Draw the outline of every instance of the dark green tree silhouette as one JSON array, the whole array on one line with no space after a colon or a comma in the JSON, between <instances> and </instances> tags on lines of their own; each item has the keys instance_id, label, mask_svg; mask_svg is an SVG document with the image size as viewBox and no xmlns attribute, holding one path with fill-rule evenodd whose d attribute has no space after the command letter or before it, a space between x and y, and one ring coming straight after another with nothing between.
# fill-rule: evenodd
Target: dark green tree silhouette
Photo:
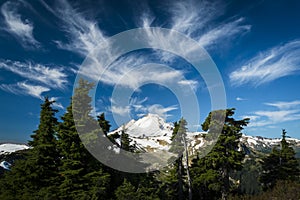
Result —
<instances>
[{"instance_id":1,"label":"dark green tree silhouette","mask_svg":"<svg viewBox=\"0 0 300 200\"><path fill-rule=\"evenodd\" d=\"M104 135L107 136L108 132L109 133L111 125L110 125L109 121L106 120L104 113L101 113L98 117L97 115L97 120L101 129L102 129Z\"/></svg>"},{"instance_id":2,"label":"dark green tree silhouette","mask_svg":"<svg viewBox=\"0 0 300 200\"><path fill-rule=\"evenodd\" d=\"M87 142L92 142L96 135L92 132L94 127L98 126L97 122L90 114L92 109L91 104L91 99L88 94L94 85L82 79L81 78L77 87L74 92L74 96L72 97L72 101L66 112L62 118L62 121L59 126L59 132L58 136L59 140L59 147L62 158L62 164L60 171L63 180L62 181L59 187L60 191L60 197L63 199L91 199L103 199L106 195L106 188L109 183L109 175L103 171L103 165L95 159L86 148ZM84 140L85 144L81 141L84 136ZM91 138L86 138L91 136Z\"/></svg>"},{"instance_id":3,"label":"dark green tree silhouette","mask_svg":"<svg viewBox=\"0 0 300 200\"><path fill-rule=\"evenodd\" d=\"M191 171L192 171L193 189L195 198L200 199L227 199L227 197L232 188L229 175L233 171L242 169L242 164L245 154L239 150L239 144L242 133L243 127L247 125L250 119L235 120L233 117L235 109L231 109L212 111L208 116L202 125L202 129L208 132L208 137L213 134L213 137L218 134L217 131L221 129L221 132L216 143L208 154L204 157L200 159L194 159Z\"/></svg>"},{"instance_id":4,"label":"dark green tree silhouette","mask_svg":"<svg viewBox=\"0 0 300 200\"><path fill-rule=\"evenodd\" d=\"M124 181L122 185L117 188L115 192L116 198L118 200L129 200L136 199L137 195L136 193L136 189L131 183L126 180L128 179L124 179Z\"/></svg>"},{"instance_id":5,"label":"dark green tree silhouette","mask_svg":"<svg viewBox=\"0 0 300 200\"><path fill-rule=\"evenodd\" d=\"M171 146L169 151L178 157L173 157L169 160L176 162L172 163L162 171L160 173L157 177L160 182L160 195L162 199L184 199L186 187L185 181L186 175L183 163L183 153L185 149L186 131L186 127L187 123L185 119L181 118L179 121L174 123L174 127L172 135L172 141Z\"/></svg>"},{"instance_id":6,"label":"dark green tree silhouette","mask_svg":"<svg viewBox=\"0 0 300 200\"><path fill-rule=\"evenodd\" d=\"M295 153L294 149L290 146L286 139L286 132L283 128L282 133L281 148L279 149L275 147L272 150L272 151L267 157L263 158L262 163L262 171L263 171L260 177L259 176L259 180L262 185L264 190L270 189L273 188L278 180L287 180L294 181L299 180L299 175L300 173L299 168L299 164L296 158L295 157Z\"/></svg>"},{"instance_id":7,"label":"dark green tree silhouette","mask_svg":"<svg viewBox=\"0 0 300 200\"><path fill-rule=\"evenodd\" d=\"M123 126L120 137L120 146L123 150L131 152L133 152L137 149L136 148L135 146L130 144L132 141L132 140L128 134L127 135L126 130L124 126Z\"/></svg>"},{"instance_id":8,"label":"dark green tree silhouette","mask_svg":"<svg viewBox=\"0 0 300 200\"><path fill-rule=\"evenodd\" d=\"M7 182L1 189L3 191L1 199L53 199L57 197L55 191L60 178L58 174L59 158L59 154L57 148L56 132L58 123L55 114L58 111L52 108L54 101L50 101L48 97L46 97L44 102L41 106L40 121L38 128L32 136L33 140L29 142L31 148L25 155L25 159L23 160L16 161L10 172L6 174L6 178L3 180Z\"/></svg>"}]
</instances>

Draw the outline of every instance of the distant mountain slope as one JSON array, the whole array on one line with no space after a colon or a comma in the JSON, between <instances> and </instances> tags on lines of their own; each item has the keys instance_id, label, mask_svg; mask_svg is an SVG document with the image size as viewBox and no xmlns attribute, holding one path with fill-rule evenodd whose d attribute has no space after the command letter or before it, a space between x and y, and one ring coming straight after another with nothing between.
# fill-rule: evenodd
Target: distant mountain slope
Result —
<instances>
[{"instance_id":1,"label":"distant mountain slope","mask_svg":"<svg viewBox=\"0 0 300 200\"><path fill-rule=\"evenodd\" d=\"M154 152L160 150L168 151L170 147L173 128L173 124L165 122L162 118L155 114L149 114L137 120L132 120L126 124L111 132L108 134L120 134L124 128L126 132L132 140L132 144L135 144L138 148L147 152ZM272 139L259 136L253 136L243 135L241 139L241 143L249 154L257 152L263 153L267 153L271 151L273 147L280 147L280 143L281 139L277 138ZM192 155L199 151L203 145L207 142L204 136L207 133L203 132L187 132L187 140L188 148L190 155ZM288 138L289 143L292 144L298 154L297 156L300 157L300 139ZM121 141L117 140L118 144Z\"/></svg>"},{"instance_id":2,"label":"distant mountain slope","mask_svg":"<svg viewBox=\"0 0 300 200\"><path fill-rule=\"evenodd\" d=\"M130 137L132 139L131 143L136 145L140 150L148 152L163 151L168 151L170 147L172 141L171 140L172 133L174 128L172 123L168 123L162 118L155 114L149 114L137 120L132 120L126 124L113 131L108 134L120 134L124 128L126 132ZM266 138L259 136L253 136L243 135L241 139L241 143L249 154L258 152L263 153L267 153L271 151L273 147L280 147L281 138ZM207 142L204 136L208 133L202 132L187 132L187 142L188 148L190 155L192 155L199 151ZM5 144L0 144L0 155L10 154L10 153L31 148L25 144L3 143ZM293 138L287 138L288 142L293 145L297 153L297 157L300 158L300 140ZM119 139L117 139L116 143L120 143Z\"/></svg>"},{"instance_id":3,"label":"distant mountain slope","mask_svg":"<svg viewBox=\"0 0 300 200\"><path fill-rule=\"evenodd\" d=\"M13 153L13 152L21 150L28 149L29 147L28 145L24 144L16 144L10 143L6 143L4 144L0 144L0 155L5 154Z\"/></svg>"}]
</instances>

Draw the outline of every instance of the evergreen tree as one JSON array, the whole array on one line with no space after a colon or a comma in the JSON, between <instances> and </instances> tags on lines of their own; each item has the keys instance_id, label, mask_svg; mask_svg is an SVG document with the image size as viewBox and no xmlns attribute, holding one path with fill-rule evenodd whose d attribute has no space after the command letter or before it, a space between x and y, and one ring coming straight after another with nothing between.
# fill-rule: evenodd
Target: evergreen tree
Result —
<instances>
[{"instance_id":1,"label":"evergreen tree","mask_svg":"<svg viewBox=\"0 0 300 200\"><path fill-rule=\"evenodd\" d=\"M227 199L228 194L232 188L230 184L229 174L235 170L239 170L242 168L242 164L245 154L241 151L239 151L239 141L242 135L241 130L242 132L244 126L248 124L249 119L236 120L232 117L234 114L234 109L229 109L225 110L218 110L210 113L202 125L202 130L208 131L208 135L217 135L215 131L222 127L221 132L216 143L210 152L204 157L200 159L194 159L191 171L192 171L192 175L194 196L198 199ZM223 124L222 119L225 114L225 120Z\"/></svg>"},{"instance_id":2,"label":"evergreen tree","mask_svg":"<svg viewBox=\"0 0 300 200\"><path fill-rule=\"evenodd\" d=\"M132 184L125 178L122 184L116 189L115 194L117 200L159 200L159 198L155 190L151 184L153 184L153 182L145 180L141 180L141 183L136 187ZM147 177L151 180L153 178L146 176Z\"/></svg>"},{"instance_id":3,"label":"evergreen tree","mask_svg":"<svg viewBox=\"0 0 300 200\"><path fill-rule=\"evenodd\" d=\"M63 178L60 188L60 195L61 199L105 199L106 192L109 181L109 175L103 171L103 167L101 163L96 160L88 151L85 147L79 136L78 131L82 131L79 133L87 134L90 129L85 126L94 124L95 126L97 123L90 115L91 109L91 99L88 94L94 85L81 79L78 86L75 90L71 103L66 112L62 118L62 121L59 126L59 132L58 136L59 140L59 148L61 152L62 160L62 165L60 171L61 175ZM74 118L74 113L76 113L76 118ZM83 135L82 137L87 135Z\"/></svg>"},{"instance_id":4,"label":"evergreen tree","mask_svg":"<svg viewBox=\"0 0 300 200\"><path fill-rule=\"evenodd\" d=\"M145 200L158 200L160 199L158 194L159 190L159 186L156 180L155 179L155 174L159 173L157 172L148 172L150 173L140 174L137 187L138 198L136 199Z\"/></svg>"},{"instance_id":5,"label":"evergreen tree","mask_svg":"<svg viewBox=\"0 0 300 200\"><path fill-rule=\"evenodd\" d=\"M295 157L295 152L294 150L289 144L286 140L286 132L283 128L282 132L281 149L276 148L276 147L272 149L272 152L266 157L262 160L262 171L263 171L260 177L259 176L259 180L262 184L264 190L268 189L273 188L278 180L287 180L294 181L299 180L300 171L299 170L299 165L297 160Z\"/></svg>"},{"instance_id":6,"label":"evergreen tree","mask_svg":"<svg viewBox=\"0 0 300 200\"><path fill-rule=\"evenodd\" d=\"M186 131L186 127L187 123L185 119L181 118L179 121L174 123L174 127L172 135L172 141L170 151L171 152L178 156L174 163L170 163L172 164L164 169L157 177L160 182L160 196L164 199L184 199L185 191L185 184L184 180L185 178L185 173L183 163L183 153L185 149ZM172 157L171 160L175 160Z\"/></svg>"},{"instance_id":7,"label":"evergreen tree","mask_svg":"<svg viewBox=\"0 0 300 200\"><path fill-rule=\"evenodd\" d=\"M31 137L34 139L28 143L32 148L27 158L27 165L32 165L34 170L32 174L36 173L36 176L31 179L33 182L35 179L37 187L50 187L56 185L58 176L59 154L57 148L57 127L58 123L54 113L59 112L50 106L55 102L51 101L46 97L44 102L41 106L40 123L38 128Z\"/></svg>"},{"instance_id":8,"label":"evergreen tree","mask_svg":"<svg viewBox=\"0 0 300 200\"><path fill-rule=\"evenodd\" d=\"M63 179L59 189L60 195L62 199L75 198L80 198L80 195L84 194L86 190L84 186L85 181L84 176L87 172L85 171L86 167L86 162L88 162L87 157L88 153L81 141L77 132L73 117L72 110L72 102L71 105L67 108L67 112L61 117L62 121L59 126L59 132L58 136L59 142L59 149L61 153L62 159L62 165L60 169L60 172Z\"/></svg>"},{"instance_id":9,"label":"evergreen tree","mask_svg":"<svg viewBox=\"0 0 300 200\"><path fill-rule=\"evenodd\" d=\"M46 96L44 103L41 105L40 122L38 128L32 136L33 140L29 142L32 148L25 153L25 159L23 160L16 161L10 173L9 171L6 176L7 185L5 186L6 196L0 199L9 199L9 195L13 199L55 199L56 195L55 191L59 180L58 172L59 160L59 155L57 149L56 141L57 120L55 116L56 111L51 106L54 102L49 100Z\"/></svg>"},{"instance_id":10,"label":"evergreen tree","mask_svg":"<svg viewBox=\"0 0 300 200\"><path fill-rule=\"evenodd\" d=\"M168 200L177 199L176 188L178 187L177 172L176 168L172 165L173 166L168 166L161 170L160 171L156 176L156 178L159 184L159 197L162 199Z\"/></svg>"},{"instance_id":11,"label":"evergreen tree","mask_svg":"<svg viewBox=\"0 0 300 200\"><path fill-rule=\"evenodd\" d=\"M117 188L115 192L116 198L118 200L128 200L137 199L136 189L131 183L126 180L128 179L124 179L124 181L122 185Z\"/></svg>"},{"instance_id":12,"label":"evergreen tree","mask_svg":"<svg viewBox=\"0 0 300 200\"><path fill-rule=\"evenodd\" d=\"M97 120L101 129L102 129L104 135L107 136L108 132L109 133L111 125L110 125L109 121L106 120L105 117L104 113L101 113L98 117L97 115Z\"/></svg>"},{"instance_id":13,"label":"evergreen tree","mask_svg":"<svg viewBox=\"0 0 300 200\"><path fill-rule=\"evenodd\" d=\"M126 132L125 128L123 125L122 131L120 137L120 146L123 150L131 152L134 152L135 148L136 147L130 144L132 141L132 140Z\"/></svg>"}]
</instances>

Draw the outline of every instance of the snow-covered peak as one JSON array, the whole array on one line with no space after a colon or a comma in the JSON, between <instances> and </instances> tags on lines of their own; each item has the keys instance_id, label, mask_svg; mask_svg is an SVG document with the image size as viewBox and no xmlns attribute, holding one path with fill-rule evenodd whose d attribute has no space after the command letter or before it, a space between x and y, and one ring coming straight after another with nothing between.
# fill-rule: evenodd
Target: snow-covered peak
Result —
<instances>
[{"instance_id":1,"label":"snow-covered peak","mask_svg":"<svg viewBox=\"0 0 300 200\"><path fill-rule=\"evenodd\" d=\"M165 122L165 120L158 115L156 114L147 114L147 115L137 120L132 120L123 126L120 127L116 130L110 133L112 134L115 133L120 132L125 128L126 133L130 135L132 137L140 138L149 137L170 136L171 136L173 127L174 126L170 123Z\"/></svg>"},{"instance_id":2,"label":"snow-covered peak","mask_svg":"<svg viewBox=\"0 0 300 200\"><path fill-rule=\"evenodd\" d=\"M280 147L280 144L282 139L280 138L267 138L259 136L255 136L243 135L241 139L241 142L250 148L258 151L267 152L272 151L270 150L274 147ZM291 138L286 138L286 139L289 143L291 145L295 148L299 148L300 146L300 141L299 139Z\"/></svg>"},{"instance_id":3,"label":"snow-covered peak","mask_svg":"<svg viewBox=\"0 0 300 200\"><path fill-rule=\"evenodd\" d=\"M145 150L146 152L167 151L170 149L172 141L171 141L173 129L174 127L172 123L168 123L162 118L156 114L148 114L143 117L137 120L132 120L117 129L109 134L121 134L122 130L125 129L125 132L129 135L132 140L131 143L141 150ZM242 135L240 140L243 145L250 149L254 151L266 152L270 152L273 147L279 147L280 145L281 138L267 138L256 136ZM201 150L201 149L208 141L202 136L208 134L205 132L187 132L186 138L187 140L187 145L190 155L194 155ZM293 146L300 149L300 140L292 138L287 138L288 142ZM119 145L120 141L119 138L115 140Z\"/></svg>"},{"instance_id":4,"label":"snow-covered peak","mask_svg":"<svg viewBox=\"0 0 300 200\"><path fill-rule=\"evenodd\" d=\"M7 143L5 144L0 144L0 156L1 154L12 153L16 151L27 149L30 147L24 144L15 144Z\"/></svg>"}]
</instances>

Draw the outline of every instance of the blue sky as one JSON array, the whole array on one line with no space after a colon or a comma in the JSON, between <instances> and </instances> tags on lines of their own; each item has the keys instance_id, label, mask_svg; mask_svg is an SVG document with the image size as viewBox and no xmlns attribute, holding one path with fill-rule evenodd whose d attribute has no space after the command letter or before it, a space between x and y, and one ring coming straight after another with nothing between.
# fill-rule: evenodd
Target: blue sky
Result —
<instances>
[{"instance_id":1,"label":"blue sky","mask_svg":"<svg viewBox=\"0 0 300 200\"><path fill-rule=\"evenodd\" d=\"M281 129L285 128L291 137L300 138L300 95L299 91L300 79L300 2L296 0L225 1L95 1L87 0L83 1L7 0L0 3L0 92L1 98L0 111L0 141L26 141L38 125L40 105L44 96L48 96L56 100L55 108L59 109L58 118L63 114L70 101L76 77L81 72L91 80L97 82L94 113L104 112L115 128L124 121L115 120L124 115L136 119L150 112L159 114L168 121L172 122L181 118L183 105L189 104L189 92L196 95L200 111L198 123L191 123L190 127L197 127L205 118L211 109L209 87L203 78L186 59L169 52L154 48L156 43L167 49L170 44L190 50L182 41L173 41L170 34L167 40L162 30L146 32L150 48L128 52L114 60L99 80L98 67L102 69L102 58L97 57L100 49L105 58L112 59L116 50L107 41L119 33L136 28L156 27L176 31L195 41L206 50L216 65L222 79L226 93L227 106L236 108L236 118L251 117L251 123L243 132L250 135L258 135L268 137L280 137ZM112 97L117 85L121 91L131 90L131 96L121 103ZM87 56L92 60L93 68L82 69ZM177 88L182 89L180 95L173 93ZM177 98L184 95L183 102Z\"/></svg>"}]
</instances>

